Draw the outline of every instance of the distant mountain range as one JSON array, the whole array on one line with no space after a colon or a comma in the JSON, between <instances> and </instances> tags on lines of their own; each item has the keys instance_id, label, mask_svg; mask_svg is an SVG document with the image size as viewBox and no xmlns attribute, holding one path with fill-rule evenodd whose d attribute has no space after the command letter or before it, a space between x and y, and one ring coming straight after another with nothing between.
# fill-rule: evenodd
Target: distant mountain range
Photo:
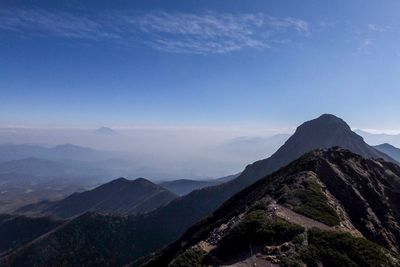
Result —
<instances>
[{"instance_id":1,"label":"distant mountain range","mask_svg":"<svg viewBox=\"0 0 400 267\"><path fill-rule=\"evenodd\" d=\"M224 177L219 178L210 180L198 180L182 179L162 182L158 184L163 187L180 196L186 195L187 194L195 190L204 188L206 187L218 185L229 181L239 176L241 174L234 174L236 175L231 175Z\"/></svg>"},{"instance_id":2,"label":"distant mountain range","mask_svg":"<svg viewBox=\"0 0 400 267\"><path fill-rule=\"evenodd\" d=\"M400 260L399 256L391 255L389 250L396 251L400 250L400 227L395 221L400 222L400 204L398 200L400 196L400 166L388 162L368 160L346 150L337 148L328 150L317 150L307 154L271 175L264 178L234 196L209 217L191 228L178 240L148 262L145 267L170 266L270 266L277 264L282 266L399 266Z\"/></svg>"},{"instance_id":3,"label":"distant mountain range","mask_svg":"<svg viewBox=\"0 0 400 267\"><path fill-rule=\"evenodd\" d=\"M400 134L396 134L376 133L372 133L362 130L358 129L353 130L365 139L367 143L374 145L376 145L384 143L389 143L396 146L400 146Z\"/></svg>"},{"instance_id":4,"label":"distant mountain range","mask_svg":"<svg viewBox=\"0 0 400 267\"><path fill-rule=\"evenodd\" d=\"M269 158L248 165L238 177L223 184L196 190L184 196L173 200L163 207L144 215L125 217L106 216L90 213L77 217L53 233L3 258L2 262L6 266L15 266L26 263L23 259L40 259L43 265L56 266L62 263L71 265L82 264L93 266L106 264L119 266L135 260L179 238L190 226L213 212L228 199L260 179L281 168L305 154L315 149L339 146L347 149L366 158L380 158L392 163L397 161L365 143L361 137L354 133L344 121L332 115L326 114L314 120L302 124L278 151ZM374 193L369 184L359 183L366 187L360 192L355 192L356 187L346 185L334 191L331 184L328 189L339 201L345 196L339 196L340 192L347 196L350 204L358 209L353 213L346 211L351 218L352 224L382 245L391 246L397 242L391 237L397 235L397 228L387 221L390 216L397 218L397 213L389 210L397 207L392 200L396 199L398 171L393 164L373 161L364 162L360 157L339 151L347 163L341 162L337 169L334 163L338 160L335 153L323 153L320 160L314 152L316 159L310 162L310 171L314 171L312 163L331 164L326 170L337 170L343 173L317 173L318 177L309 181L329 183L329 178L336 174L339 178L332 178L332 181L346 181L351 184L351 180L347 175L348 170L354 175L359 172L395 179L390 184L380 183L391 190L393 197L381 192ZM240 198L247 195L245 190L234 198L236 202L251 203L247 197ZM320 202L316 203L311 202L311 212L318 211ZM372 213L368 213L370 209L384 225L379 225L375 219L371 219ZM375 171L370 169L379 164L385 166ZM359 204L359 193L367 200ZM387 176L391 172L382 172L386 168L395 174L391 177ZM296 196L293 205L302 200L300 196ZM305 215L318 222L316 215ZM306 184L299 184L298 189L307 188ZM260 195L249 194L250 198L254 196L256 200ZM335 210L341 222L340 210ZM50 243L52 247L51 253L47 253ZM379 178L374 177L370 179L373 183ZM333 213L328 218L335 221ZM376 229L366 229L373 224ZM385 197L391 198L384 203ZM184 235L188 237L194 231ZM355 159L358 166L353 166ZM359 220L354 214L360 215ZM331 222L321 222L329 225ZM382 226L386 232L381 232ZM345 209L352 209L346 205ZM364 228L363 223L369 225ZM321 197L318 192L317 199ZM203 238L202 231L199 236ZM300 169L292 174L297 174ZM224 205L229 205L231 200Z\"/></svg>"},{"instance_id":5,"label":"distant mountain range","mask_svg":"<svg viewBox=\"0 0 400 267\"><path fill-rule=\"evenodd\" d=\"M36 203L45 200L55 201L65 197L75 192L79 192L88 188L87 181L81 178L61 177L39 177L27 174L7 173L0 173L0 213L6 213L15 212L15 210L21 207L32 203Z\"/></svg>"},{"instance_id":6,"label":"distant mountain range","mask_svg":"<svg viewBox=\"0 0 400 267\"><path fill-rule=\"evenodd\" d=\"M69 161L52 161L43 159L35 158L27 158L19 160L13 160L4 162L0 162L0 173L14 173L31 175L36 176L50 176L54 177L73 176L99 176L108 174L106 171L99 168L89 167L87 165Z\"/></svg>"},{"instance_id":7,"label":"distant mountain range","mask_svg":"<svg viewBox=\"0 0 400 267\"><path fill-rule=\"evenodd\" d=\"M400 149L390 144L386 143L379 145L373 147L376 149L387 155L388 155L397 161L400 162Z\"/></svg>"},{"instance_id":8,"label":"distant mountain range","mask_svg":"<svg viewBox=\"0 0 400 267\"><path fill-rule=\"evenodd\" d=\"M140 213L148 212L165 205L177 197L174 193L145 179L141 178L134 180L128 180L124 178L119 178L88 191L73 194L64 199L54 202L45 201L40 203L28 205L19 209L15 212L31 215L48 215L63 218L70 218L88 212L95 212L104 214L125 215L130 215Z\"/></svg>"},{"instance_id":9,"label":"distant mountain range","mask_svg":"<svg viewBox=\"0 0 400 267\"><path fill-rule=\"evenodd\" d=\"M11 212L22 205L26 205L44 199L53 200L94 185L102 181L110 175L109 171L87 163L65 160L54 161L50 160L35 158L25 158L23 159L0 162L0 212Z\"/></svg>"},{"instance_id":10,"label":"distant mountain range","mask_svg":"<svg viewBox=\"0 0 400 267\"><path fill-rule=\"evenodd\" d=\"M90 188L96 185L109 181L109 177L117 177L123 175L135 176L139 173L147 173L144 168L127 159L115 158L115 156L124 156L112 152L104 151L99 151L94 149L68 144L51 147L32 145L0 144L0 212L12 212L19 207L42 200L54 200L74 192L70 190L80 190ZM218 184L226 181L225 179L209 180L206 182L200 182L188 179L164 184L165 188L172 188L176 193L181 195L186 194L195 189Z\"/></svg>"},{"instance_id":11,"label":"distant mountain range","mask_svg":"<svg viewBox=\"0 0 400 267\"><path fill-rule=\"evenodd\" d=\"M65 173L73 175L84 176L95 176L106 179L110 177L127 176L132 176L136 177L145 174L153 178L152 174L157 174L157 165L153 168L147 168L139 164L123 152L104 151L68 144L49 147L35 145L19 144L1 144L0 149L0 173L11 172L21 174L27 174L35 176L52 176L57 177L65 175ZM93 182L100 182L98 180ZM99 179L103 182L106 181Z\"/></svg>"},{"instance_id":12,"label":"distant mountain range","mask_svg":"<svg viewBox=\"0 0 400 267\"><path fill-rule=\"evenodd\" d=\"M101 151L90 148L78 146L70 144L59 145L52 147L48 147L36 145L22 144L13 144L10 143L6 144L0 144L0 161L5 161L18 160L28 158L37 158L50 160L54 161L61 160L71 160L88 162L108 159L113 157L113 153L105 151Z\"/></svg>"}]
</instances>

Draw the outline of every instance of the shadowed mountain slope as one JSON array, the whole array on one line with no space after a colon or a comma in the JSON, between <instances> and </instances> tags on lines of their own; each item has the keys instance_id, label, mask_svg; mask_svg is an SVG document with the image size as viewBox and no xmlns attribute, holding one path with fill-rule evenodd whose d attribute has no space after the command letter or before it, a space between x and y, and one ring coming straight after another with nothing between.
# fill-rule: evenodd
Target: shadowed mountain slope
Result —
<instances>
[{"instance_id":1,"label":"shadowed mountain slope","mask_svg":"<svg viewBox=\"0 0 400 267\"><path fill-rule=\"evenodd\" d=\"M346 150L335 148L327 150L317 150L309 153L282 169L248 187L227 201L210 217L193 226L178 240L148 262L145 266L188 266L189 262L193 266L212 266L234 264L250 264L257 262L261 267L273 263L293 263L328 266L397 266L400 262L396 253L400 248L400 169L398 165L380 160L368 160ZM379 245L395 252L384 251ZM252 257L252 253L259 253L257 258ZM308 242L304 242L304 237L308 237ZM313 253L312 259L308 253Z\"/></svg>"},{"instance_id":2,"label":"shadowed mountain slope","mask_svg":"<svg viewBox=\"0 0 400 267\"><path fill-rule=\"evenodd\" d=\"M341 119L329 114L325 114L316 119L303 123L279 150L268 159L261 160L247 166L243 172L235 179L223 184L194 191L186 196L176 199L164 207L155 211L145 218L146 230L150 232L149 236L154 236L161 237L166 240L172 241L177 238L190 226L197 221L211 213L225 201L238 192L265 176L273 172L295 160L305 153L317 148L328 148L334 146L339 146L350 150L367 158L382 158L393 162L394 160L365 143L361 137L351 131L350 127ZM158 225L159 220L163 222L162 228L152 226Z\"/></svg>"},{"instance_id":3,"label":"shadowed mountain slope","mask_svg":"<svg viewBox=\"0 0 400 267\"><path fill-rule=\"evenodd\" d=\"M11 250L31 241L36 238L48 232L53 229L62 224L62 221L58 220L54 220L46 217L40 218L31 218L23 216L6 215L0 215L0 256L4 255Z\"/></svg>"},{"instance_id":4,"label":"shadowed mountain slope","mask_svg":"<svg viewBox=\"0 0 400 267\"><path fill-rule=\"evenodd\" d=\"M297 128L295 132L277 152L273 154L270 158L258 161L248 166L242 174L243 180L249 179L256 180L275 169L279 166L283 166L303 155L303 154L318 148L328 148L338 146L349 150L366 158L381 158L387 161L395 162L395 160L364 142L363 138L352 131L349 125L341 119L331 114L324 114L318 118L304 123Z\"/></svg>"},{"instance_id":5,"label":"shadowed mountain slope","mask_svg":"<svg viewBox=\"0 0 400 267\"><path fill-rule=\"evenodd\" d=\"M116 214L123 215L147 212L155 209L166 204L178 196L165 189L145 179L141 178L131 181L124 178L120 178L102 185L92 190L79 193L75 193L66 198L56 202L46 202L25 206L17 211L21 213L32 214L38 214L51 215L63 218L72 217L89 211L108 214Z\"/></svg>"},{"instance_id":6,"label":"shadowed mountain slope","mask_svg":"<svg viewBox=\"0 0 400 267\"><path fill-rule=\"evenodd\" d=\"M400 148L398 148L390 144L386 143L380 145L374 146L374 148L386 154L391 157L397 161L400 161Z\"/></svg>"},{"instance_id":7,"label":"shadowed mountain slope","mask_svg":"<svg viewBox=\"0 0 400 267\"><path fill-rule=\"evenodd\" d=\"M158 185L160 185L165 188L178 195L182 196L187 194L195 190L217 185L227 182L234 179L235 178L236 178L241 174L233 174L235 175L230 175L228 176L210 180L195 180L185 179L175 180L162 182Z\"/></svg>"}]
</instances>

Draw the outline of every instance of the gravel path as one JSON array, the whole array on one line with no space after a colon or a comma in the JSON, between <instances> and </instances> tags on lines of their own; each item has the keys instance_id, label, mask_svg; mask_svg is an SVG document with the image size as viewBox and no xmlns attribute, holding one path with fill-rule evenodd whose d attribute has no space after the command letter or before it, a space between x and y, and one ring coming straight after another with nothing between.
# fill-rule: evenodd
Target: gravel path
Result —
<instances>
[{"instance_id":1,"label":"gravel path","mask_svg":"<svg viewBox=\"0 0 400 267\"><path fill-rule=\"evenodd\" d=\"M333 227L331 227L325 224L307 217L297 213L283 206L277 204L273 204L271 205L275 212L276 216L285 220L292 223L300 225L308 229L315 227L325 230L337 230Z\"/></svg>"}]
</instances>

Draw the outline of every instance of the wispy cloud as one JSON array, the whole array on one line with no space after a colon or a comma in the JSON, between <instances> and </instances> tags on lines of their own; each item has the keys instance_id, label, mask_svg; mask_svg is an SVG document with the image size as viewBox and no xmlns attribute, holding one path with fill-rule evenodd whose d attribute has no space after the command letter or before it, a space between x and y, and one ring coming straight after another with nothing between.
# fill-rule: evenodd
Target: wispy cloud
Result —
<instances>
[{"instance_id":1,"label":"wispy cloud","mask_svg":"<svg viewBox=\"0 0 400 267\"><path fill-rule=\"evenodd\" d=\"M366 38L362 40L360 46L358 47L358 51L366 54L370 54L371 53L371 49L373 45L373 39L369 38Z\"/></svg>"},{"instance_id":2,"label":"wispy cloud","mask_svg":"<svg viewBox=\"0 0 400 267\"><path fill-rule=\"evenodd\" d=\"M175 52L191 52L203 54L212 53L225 53L246 48L264 48L269 46L266 41L262 39L259 32L264 24L264 16L251 14L241 15L234 16L230 14L219 14L212 12L208 12L200 14L187 14L177 13L173 14L164 12L157 12L141 15L132 19L125 17L125 21L129 22L137 29L146 34L152 36L145 41L150 46L157 49Z\"/></svg>"},{"instance_id":3,"label":"wispy cloud","mask_svg":"<svg viewBox=\"0 0 400 267\"><path fill-rule=\"evenodd\" d=\"M367 129L360 129L363 131L373 134L379 134L396 135L400 135L400 129L373 129L369 128Z\"/></svg>"},{"instance_id":4,"label":"wispy cloud","mask_svg":"<svg viewBox=\"0 0 400 267\"><path fill-rule=\"evenodd\" d=\"M87 17L81 17L67 13L52 13L41 10L2 9L4 10L0 10L0 29L16 32L26 36L39 35L53 35L61 37L70 38L93 39L108 38L111 36L109 32L103 30L103 25L95 20Z\"/></svg>"},{"instance_id":5,"label":"wispy cloud","mask_svg":"<svg viewBox=\"0 0 400 267\"><path fill-rule=\"evenodd\" d=\"M391 25L375 24L371 23L362 25L353 23L347 20L344 25L352 35L352 40L356 46L357 52L366 55L370 55L381 50L380 46L387 44L387 37L397 33L396 32L399 28ZM393 38L390 39L394 40Z\"/></svg>"},{"instance_id":6,"label":"wispy cloud","mask_svg":"<svg viewBox=\"0 0 400 267\"><path fill-rule=\"evenodd\" d=\"M52 12L40 9L0 9L0 30L17 33L23 36L54 36L64 38L112 42L129 46L144 45L160 50L171 52L203 54L218 53L226 53L247 48L254 49L265 49L273 46L284 45L295 41L299 38L307 36L310 32L308 23L301 19L289 17L283 18L274 17L263 14L241 14L219 13L211 11L205 11L198 13L188 13L157 11L142 13L135 11L114 11L95 15L60 12Z\"/></svg>"},{"instance_id":7,"label":"wispy cloud","mask_svg":"<svg viewBox=\"0 0 400 267\"><path fill-rule=\"evenodd\" d=\"M368 24L368 29L369 31L383 33L388 31L392 29L392 27L390 26L384 25L372 24Z\"/></svg>"}]
</instances>

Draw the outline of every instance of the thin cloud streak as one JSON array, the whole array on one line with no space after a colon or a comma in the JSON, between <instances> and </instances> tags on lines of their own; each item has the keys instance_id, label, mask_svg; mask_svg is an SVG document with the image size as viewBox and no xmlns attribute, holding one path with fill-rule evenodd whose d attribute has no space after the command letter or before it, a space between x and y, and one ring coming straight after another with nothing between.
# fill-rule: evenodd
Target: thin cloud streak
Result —
<instances>
[{"instance_id":1,"label":"thin cloud streak","mask_svg":"<svg viewBox=\"0 0 400 267\"><path fill-rule=\"evenodd\" d=\"M199 13L189 13L154 11L145 13L133 11L115 11L94 15L80 15L63 12L52 12L40 9L25 10L21 9L0 9L0 31L12 32L25 37L48 36L71 39L80 39L94 41L105 41L117 44L131 46L144 45L158 50L177 53L211 54L226 53L246 49L265 49L279 45L286 45L278 40L286 39L289 32L291 40L309 35L309 25L306 21L295 18L280 18L268 16L264 14L239 14L219 13L211 11L206 11Z\"/></svg>"}]
</instances>

